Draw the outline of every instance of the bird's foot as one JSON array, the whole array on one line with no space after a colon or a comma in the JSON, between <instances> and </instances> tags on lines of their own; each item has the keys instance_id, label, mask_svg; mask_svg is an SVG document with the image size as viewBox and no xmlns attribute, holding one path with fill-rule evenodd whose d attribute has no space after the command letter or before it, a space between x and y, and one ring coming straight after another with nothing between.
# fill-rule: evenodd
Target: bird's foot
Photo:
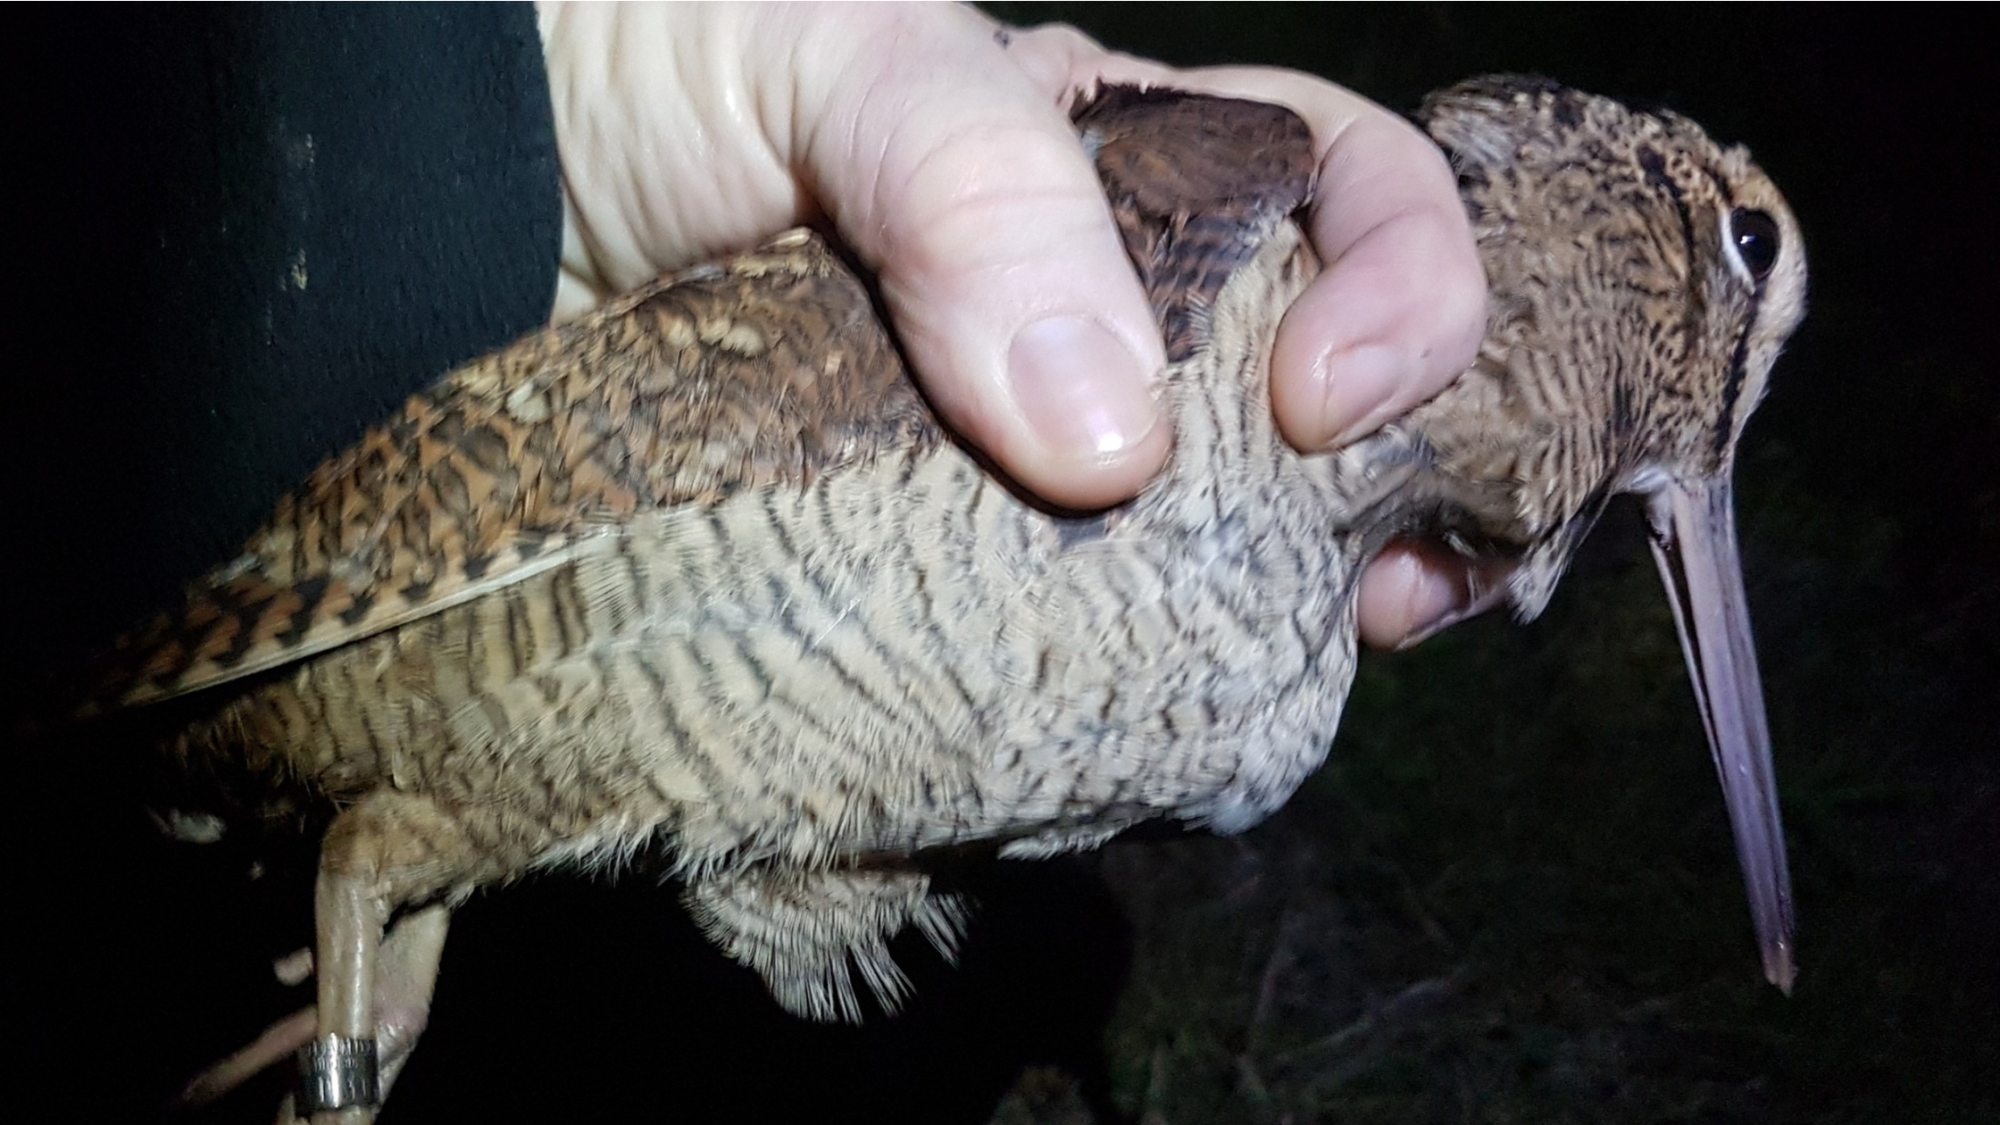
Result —
<instances>
[{"instance_id":1,"label":"bird's foot","mask_svg":"<svg viewBox=\"0 0 2000 1125\"><path fill-rule=\"evenodd\" d=\"M196 1108L215 1101L272 1065L296 1055L300 1063L301 1095L288 1096L277 1117L281 1125L294 1125L306 1119L299 1110L315 1106L325 1111L313 1120L352 1121L354 1108L371 1111L388 1093L427 1025L431 997L449 915L448 907L436 904L402 919L386 934L374 981L375 1037L371 1040L317 1035L317 1006L308 1005L274 1023L248 1045L201 1072L183 1090L176 1103L183 1108ZM275 963L274 973L287 985L302 984L314 974L311 955L303 949ZM365 1065L357 1056L371 1056Z\"/></svg>"}]
</instances>

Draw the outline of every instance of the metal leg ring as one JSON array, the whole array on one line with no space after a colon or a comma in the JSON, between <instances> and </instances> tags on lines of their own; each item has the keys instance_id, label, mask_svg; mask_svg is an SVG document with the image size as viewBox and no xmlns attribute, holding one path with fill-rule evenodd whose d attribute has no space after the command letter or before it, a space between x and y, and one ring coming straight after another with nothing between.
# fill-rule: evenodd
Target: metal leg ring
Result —
<instances>
[{"instance_id":1,"label":"metal leg ring","mask_svg":"<svg viewBox=\"0 0 2000 1125\"><path fill-rule=\"evenodd\" d=\"M299 1076L297 1108L301 1116L308 1117L317 1112L355 1107L375 1108L382 1102L377 1047L375 1039L357 1039L335 1034L322 1037L301 1047L297 1053Z\"/></svg>"}]
</instances>

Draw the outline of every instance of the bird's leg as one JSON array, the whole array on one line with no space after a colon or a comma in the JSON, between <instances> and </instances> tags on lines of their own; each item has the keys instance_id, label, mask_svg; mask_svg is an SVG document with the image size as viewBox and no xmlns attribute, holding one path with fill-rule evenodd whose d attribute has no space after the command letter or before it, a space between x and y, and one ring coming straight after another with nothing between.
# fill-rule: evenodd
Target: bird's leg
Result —
<instances>
[{"instance_id":1,"label":"bird's leg","mask_svg":"<svg viewBox=\"0 0 2000 1125\"><path fill-rule=\"evenodd\" d=\"M376 1033L380 1052L381 1088L384 1098L412 1053L428 1022L429 1010L450 918L450 906L436 902L397 922L384 941L375 981Z\"/></svg>"},{"instance_id":2,"label":"bird's leg","mask_svg":"<svg viewBox=\"0 0 2000 1125\"><path fill-rule=\"evenodd\" d=\"M300 1077L297 1110L317 1125L366 1125L422 1028L446 930L447 908L436 902L406 919L386 944L383 935L388 918L400 904L428 901L461 880L476 863L475 850L454 818L430 800L402 793L379 790L336 818L323 842L315 896L318 1005L312 1039L299 1049ZM377 985L404 1002L377 1006Z\"/></svg>"},{"instance_id":3,"label":"bird's leg","mask_svg":"<svg viewBox=\"0 0 2000 1125\"><path fill-rule=\"evenodd\" d=\"M383 940L373 987L382 1093L385 1097L425 1028L450 912L449 907L439 902L397 920ZM268 1067L286 1059L312 1040L317 1026L317 1005L307 1005L272 1024L254 1041L192 1078L175 1104L188 1110L209 1104ZM310 951L303 949L277 964L278 975L288 984L303 983L313 972ZM291 1119L289 1109L280 1120Z\"/></svg>"}]
</instances>

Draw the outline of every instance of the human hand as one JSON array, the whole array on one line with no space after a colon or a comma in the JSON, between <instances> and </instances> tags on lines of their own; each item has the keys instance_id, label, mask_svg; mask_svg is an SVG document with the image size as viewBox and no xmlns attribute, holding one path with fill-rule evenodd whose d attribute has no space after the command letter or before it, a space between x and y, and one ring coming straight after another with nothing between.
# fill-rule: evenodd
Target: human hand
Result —
<instances>
[{"instance_id":1,"label":"human hand","mask_svg":"<svg viewBox=\"0 0 2000 1125\"><path fill-rule=\"evenodd\" d=\"M825 217L878 277L884 300L925 389L950 423L1038 496L1069 508L1097 508L1131 497L1161 468L1172 443L1152 393L1166 360L1155 324L1065 111L1075 95L1103 81L1163 85L1287 104L1307 120L1321 153L1309 234L1328 267L1295 303L1280 328L1272 364L1272 401L1281 430L1303 452L1321 452L1361 436L1438 391L1470 363L1484 327L1485 283L1450 170L1435 147L1415 129L1362 97L1305 74L1265 68L1178 69L1107 51L1071 28L1007 31L979 12L959 6L571 5L545 2L540 13L565 187L565 241L555 316L562 320L670 269L745 248L783 228ZM1470 605L1478 590L1461 563L1434 552L1395 545L1363 576L1360 631L1369 644L1393 644Z\"/></svg>"}]
</instances>

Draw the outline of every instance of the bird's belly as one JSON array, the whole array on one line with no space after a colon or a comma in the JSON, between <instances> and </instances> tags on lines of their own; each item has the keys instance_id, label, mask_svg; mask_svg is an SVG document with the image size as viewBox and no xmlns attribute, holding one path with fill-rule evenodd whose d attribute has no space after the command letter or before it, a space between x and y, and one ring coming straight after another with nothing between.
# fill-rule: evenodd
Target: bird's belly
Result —
<instances>
[{"instance_id":1,"label":"bird's belly","mask_svg":"<svg viewBox=\"0 0 2000 1125\"><path fill-rule=\"evenodd\" d=\"M1197 535L1164 534L1136 519L1110 521L1102 537L1081 539L991 482L977 465L950 450L898 474L898 487L884 491L862 473L809 491L733 501L701 521L662 525L654 551L682 552L629 651L650 667L682 753L666 762L696 811L678 829L690 853L898 852L977 840L1086 839L1165 814L1235 832L1269 815L1324 758L1352 672L1352 600L1338 552L1295 547L1279 520L1260 538L1240 519L1221 520ZM814 544L804 553L730 547L774 541Z\"/></svg>"},{"instance_id":2,"label":"bird's belly","mask_svg":"<svg viewBox=\"0 0 2000 1125\"><path fill-rule=\"evenodd\" d=\"M542 576L348 649L301 671L262 712L285 716L299 768L336 793L382 785L430 793L459 807L502 809L523 854L542 861L616 850L665 830L690 867L911 849L976 840L1079 840L1163 814L1237 831L1268 815L1322 759L1351 673L1351 600L1341 584L1316 581L1313 560L1271 561L1236 527L1191 542L1119 530L1080 544L950 448L929 456L634 519ZM352 715L322 704L346 695Z\"/></svg>"},{"instance_id":3,"label":"bird's belly","mask_svg":"<svg viewBox=\"0 0 2000 1125\"><path fill-rule=\"evenodd\" d=\"M1053 633L1042 681L1007 714L981 788L986 805L1003 807L1014 829L1034 828L1010 849L1017 853L1067 849L1147 819L1170 817L1225 833L1245 830L1274 812L1324 759L1350 684L1353 666L1352 600L1343 586L1271 585L1237 551L1220 551L1205 568L1184 568L1187 544L1146 544L1124 552L1115 564L1102 557L1081 560L1082 588L1062 586L1097 612L1065 614L1072 627Z\"/></svg>"}]
</instances>

